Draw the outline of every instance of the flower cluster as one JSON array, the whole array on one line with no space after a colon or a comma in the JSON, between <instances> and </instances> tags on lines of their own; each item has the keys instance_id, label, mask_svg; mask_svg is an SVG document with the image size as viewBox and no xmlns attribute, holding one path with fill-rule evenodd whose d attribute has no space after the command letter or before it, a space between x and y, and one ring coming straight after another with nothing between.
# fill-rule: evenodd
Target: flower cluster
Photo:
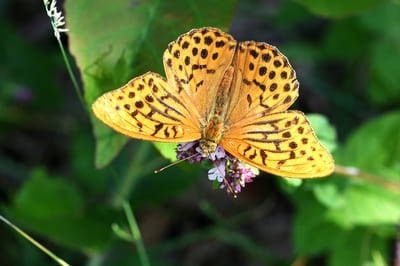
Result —
<instances>
[{"instance_id":1,"label":"flower cluster","mask_svg":"<svg viewBox=\"0 0 400 266\"><path fill-rule=\"evenodd\" d=\"M218 144L216 151L209 154L208 156L204 155L199 146L200 140L178 144L177 151L177 158L181 160L182 159L188 158L187 161L191 163L206 161L216 166L208 171L208 179L215 182L219 182L219 188L226 190L228 194L235 194L241 192L242 187L245 187L245 184L254 181L252 180L256 175L252 168L246 165L228 153Z\"/></svg>"},{"instance_id":2,"label":"flower cluster","mask_svg":"<svg viewBox=\"0 0 400 266\"><path fill-rule=\"evenodd\" d=\"M56 38L59 39L60 37L60 32L66 32L69 30L65 28L63 28L65 24L64 17L63 15L62 17L62 12L57 10L56 4L56 0L51 1L47 0L43 0L46 10L46 12L50 19L54 32Z\"/></svg>"}]
</instances>

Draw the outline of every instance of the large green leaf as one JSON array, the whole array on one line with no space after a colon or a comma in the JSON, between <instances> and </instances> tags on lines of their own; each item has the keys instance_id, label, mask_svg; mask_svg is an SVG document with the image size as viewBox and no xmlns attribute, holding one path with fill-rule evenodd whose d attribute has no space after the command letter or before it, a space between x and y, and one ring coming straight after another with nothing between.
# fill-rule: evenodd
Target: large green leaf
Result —
<instances>
[{"instance_id":1,"label":"large green leaf","mask_svg":"<svg viewBox=\"0 0 400 266\"><path fill-rule=\"evenodd\" d=\"M364 28L379 36L383 36L391 38L395 40L400 40L399 30L400 26L400 1L388 1L388 2L374 9L367 11L360 15L358 19L361 23Z\"/></svg>"},{"instance_id":2,"label":"large green leaf","mask_svg":"<svg viewBox=\"0 0 400 266\"><path fill-rule=\"evenodd\" d=\"M374 265L379 266L390 265L387 258L389 253L387 241L375 235L372 228L357 228L346 234L343 242L338 245L329 256L328 265L331 266L343 266L366 265Z\"/></svg>"},{"instance_id":3,"label":"large green leaf","mask_svg":"<svg viewBox=\"0 0 400 266\"><path fill-rule=\"evenodd\" d=\"M120 87L133 77L148 71L163 73L162 66L162 54L168 43L174 40L181 34L193 28L205 26L213 26L226 30L234 12L236 0L225 1L207 0L199 2L194 0L184 1L162 1L158 0L146 1L117 0L113 1L101 0L87 0L85 1L67 1L65 6L67 26L69 28L70 50L75 57L83 79L86 100L89 107L98 96L106 91ZM128 139L114 132L99 122L92 116L97 143L96 160L96 166L102 167L108 164L116 155Z\"/></svg>"},{"instance_id":4,"label":"large green leaf","mask_svg":"<svg viewBox=\"0 0 400 266\"><path fill-rule=\"evenodd\" d=\"M354 67L354 62L359 58L365 56L369 37L364 28L357 20L357 17L353 17L334 21L329 24L324 32L323 40L320 50L320 57L326 60L331 60L335 62L344 61L351 62L353 67ZM354 71L354 68L350 69Z\"/></svg>"},{"instance_id":5,"label":"large green leaf","mask_svg":"<svg viewBox=\"0 0 400 266\"><path fill-rule=\"evenodd\" d=\"M371 120L356 131L342 148L336 155L337 163L344 165L354 166L365 172L378 176L384 182L385 180L400 183L400 112L396 111L382 116L376 119ZM346 200L345 206L341 211L352 223L364 225L373 224L397 224L400 219L400 194L396 193L377 185L364 181L352 179L344 190L342 195Z\"/></svg>"},{"instance_id":6,"label":"large green leaf","mask_svg":"<svg viewBox=\"0 0 400 266\"><path fill-rule=\"evenodd\" d=\"M295 252L301 255L310 255L315 254L332 249L340 242L346 233L344 228L336 223L326 208L315 200L315 198L306 193L300 191L296 193L297 211L294 218L293 229L293 239Z\"/></svg>"},{"instance_id":7,"label":"large green leaf","mask_svg":"<svg viewBox=\"0 0 400 266\"><path fill-rule=\"evenodd\" d=\"M324 179L304 181L303 190L298 189L291 195L297 208L294 226L294 242L296 250L302 255L316 254L323 251L333 250L331 265L340 265L340 254L345 254L346 250L340 248L348 241L352 242L363 241L359 237L348 239L349 230L360 227L396 225L400 219L400 194L364 180L352 178L345 178L334 175ZM345 144L339 147L335 155L336 164L356 167L365 172L379 176L383 181L388 180L400 183L400 127L400 112L392 112L376 119L372 119L353 133ZM386 256L380 248L374 248L369 251L366 260L371 260ZM356 261L359 257L352 257L350 261Z\"/></svg>"},{"instance_id":8,"label":"large green leaf","mask_svg":"<svg viewBox=\"0 0 400 266\"><path fill-rule=\"evenodd\" d=\"M371 227L356 226L346 219L351 215L346 217L343 212L327 208L320 204L316 200L303 190L297 193L295 199L298 206L293 225L293 232L294 248L297 254L301 256L308 256L318 254L322 252L329 254L329 265L364 265L367 261L376 263L387 261L388 252L386 244L388 238L393 238L395 229L391 226L392 232L388 232L389 228L371 223ZM387 265L385 264L370 264L373 265ZM355 213L354 216L360 215Z\"/></svg>"},{"instance_id":9,"label":"large green leaf","mask_svg":"<svg viewBox=\"0 0 400 266\"><path fill-rule=\"evenodd\" d=\"M368 77L368 95L371 102L375 104L386 105L400 103L400 74L400 68L399 64L400 60L400 39L396 41L396 40L382 38L378 41L374 42L371 47L369 59L369 67L370 73Z\"/></svg>"},{"instance_id":10,"label":"large green leaf","mask_svg":"<svg viewBox=\"0 0 400 266\"><path fill-rule=\"evenodd\" d=\"M175 161L177 160L176 155L176 150L177 144L173 143L166 143L156 142L158 143L154 143L154 145L157 149L163 156L165 158L171 161Z\"/></svg>"},{"instance_id":11,"label":"large green leaf","mask_svg":"<svg viewBox=\"0 0 400 266\"><path fill-rule=\"evenodd\" d=\"M312 190L318 201L323 204L333 212L344 220L354 225L389 224L396 224L400 219L400 194L389 190L380 186L363 180L352 178L350 179L333 176L323 180L310 180L307 184L307 188ZM384 115L377 119L373 119L358 129L349 139L345 145L341 146L335 154L336 164L357 167L362 171L376 176L382 180L382 182L388 181L400 183L400 129L398 126L400 123L400 112L395 112Z\"/></svg>"},{"instance_id":12,"label":"large green leaf","mask_svg":"<svg viewBox=\"0 0 400 266\"><path fill-rule=\"evenodd\" d=\"M400 181L400 111L395 111L370 120L354 132L343 147L338 153L338 157L339 163L358 167L362 170L381 176L384 178Z\"/></svg>"},{"instance_id":13,"label":"large green leaf","mask_svg":"<svg viewBox=\"0 0 400 266\"><path fill-rule=\"evenodd\" d=\"M363 0L341 1L317 0L294 0L297 2L302 4L312 12L319 15L327 17L341 17L356 14L373 7L386 0Z\"/></svg>"},{"instance_id":14,"label":"large green leaf","mask_svg":"<svg viewBox=\"0 0 400 266\"><path fill-rule=\"evenodd\" d=\"M307 117L310 122L311 126L313 129L320 142L326 147L329 152L333 152L336 148L337 146L336 133L336 129L329 123L328 119L324 116L319 114L315 114L311 113L312 114L307 114Z\"/></svg>"},{"instance_id":15,"label":"large green leaf","mask_svg":"<svg viewBox=\"0 0 400 266\"><path fill-rule=\"evenodd\" d=\"M38 233L44 235L57 242L67 246L90 251L98 251L107 247L112 241L112 232L110 228L111 223L117 221L119 217L115 211L104 207L104 205L94 206L86 206L82 193L74 184L60 177L54 176L50 176L44 169L35 169L32 173L31 177L25 184L15 197L13 206L5 208L9 217L17 223Z\"/></svg>"},{"instance_id":16,"label":"large green leaf","mask_svg":"<svg viewBox=\"0 0 400 266\"><path fill-rule=\"evenodd\" d=\"M34 216L38 218L47 219L51 217L64 216L68 216L78 212L83 204L83 198L79 191L71 184L60 178L55 177L51 178L48 175L43 169L37 169L32 172L32 176L25 184L16 196L14 202L15 210L20 212L28 216Z\"/></svg>"}]
</instances>

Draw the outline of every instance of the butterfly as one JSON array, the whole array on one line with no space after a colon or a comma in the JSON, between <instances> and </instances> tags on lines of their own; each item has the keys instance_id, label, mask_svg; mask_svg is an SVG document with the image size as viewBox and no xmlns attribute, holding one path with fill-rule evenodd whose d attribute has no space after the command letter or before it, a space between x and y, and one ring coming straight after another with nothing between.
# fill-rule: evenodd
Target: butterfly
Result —
<instances>
[{"instance_id":1,"label":"butterfly","mask_svg":"<svg viewBox=\"0 0 400 266\"><path fill-rule=\"evenodd\" d=\"M285 56L275 47L263 42L247 41L238 43L232 36L216 28L207 27L191 30L169 44L163 55L163 60L166 78L156 73L148 72L131 80L124 86L100 96L91 106L96 117L115 130L132 138L164 142L187 142L199 140L201 152L205 157L215 151L219 144L224 150L240 160L263 171L280 176L300 178L322 177L331 174L335 168L333 158L318 140L304 114L299 111L287 110L298 97L299 84L294 70Z\"/></svg>"}]
</instances>

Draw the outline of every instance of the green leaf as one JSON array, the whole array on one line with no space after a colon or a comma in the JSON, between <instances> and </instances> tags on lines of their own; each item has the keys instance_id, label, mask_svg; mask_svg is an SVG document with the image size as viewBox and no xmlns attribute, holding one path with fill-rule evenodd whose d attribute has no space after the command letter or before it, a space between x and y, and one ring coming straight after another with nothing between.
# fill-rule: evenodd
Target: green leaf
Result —
<instances>
[{"instance_id":1,"label":"green leaf","mask_svg":"<svg viewBox=\"0 0 400 266\"><path fill-rule=\"evenodd\" d=\"M160 202L188 191L189 188L200 178L206 178L206 173L199 168L201 167L188 165L188 167L171 167L159 173L149 175L139 179L133 188L131 195L131 205L135 208L141 205L151 203L156 204ZM213 184L210 181L210 190ZM184 165L188 163L184 162L181 164Z\"/></svg>"},{"instance_id":2,"label":"green leaf","mask_svg":"<svg viewBox=\"0 0 400 266\"><path fill-rule=\"evenodd\" d=\"M331 209L335 209L344 208L346 203L347 203L347 200L343 195L338 185L332 182L321 182L319 183L314 185L313 190L315 196L319 201L321 203Z\"/></svg>"},{"instance_id":3,"label":"green leaf","mask_svg":"<svg viewBox=\"0 0 400 266\"><path fill-rule=\"evenodd\" d=\"M284 44L280 47L280 51L281 51L289 58L294 62L298 61L301 62L305 62L308 64L314 64L319 60L320 60L321 55L318 47L314 44L303 40L298 40L300 41L295 41L285 44Z\"/></svg>"},{"instance_id":4,"label":"green leaf","mask_svg":"<svg viewBox=\"0 0 400 266\"><path fill-rule=\"evenodd\" d=\"M400 39L396 42L390 39L381 39L381 40L374 42L371 48L369 60L369 64L370 72L368 86L368 95L371 102L378 105L386 105L398 103L400 102L400 86L399 88L400 80L400 68L399 64L400 60Z\"/></svg>"},{"instance_id":5,"label":"green leaf","mask_svg":"<svg viewBox=\"0 0 400 266\"><path fill-rule=\"evenodd\" d=\"M387 1L386 3L374 9L372 9L360 15L358 19L363 27L368 30L375 35L387 37L398 41L400 37L399 35L400 21L400 1Z\"/></svg>"},{"instance_id":6,"label":"green leaf","mask_svg":"<svg viewBox=\"0 0 400 266\"><path fill-rule=\"evenodd\" d=\"M386 0L363 0L341 1L314 0L294 0L303 5L312 12L318 15L326 17L341 17L356 14L371 8L385 1Z\"/></svg>"},{"instance_id":7,"label":"green leaf","mask_svg":"<svg viewBox=\"0 0 400 266\"><path fill-rule=\"evenodd\" d=\"M388 254L388 250L387 241L373 234L373 228L358 228L347 233L345 238L341 244L337 246L329 256L328 265L331 266L343 266L366 265L374 265L379 266L390 265L387 260Z\"/></svg>"},{"instance_id":8,"label":"green leaf","mask_svg":"<svg viewBox=\"0 0 400 266\"><path fill-rule=\"evenodd\" d=\"M354 166L371 173L382 176L384 178L400 181L400 111L394 111L370 120L355 131L348 139L346 143L338 152L338 160L340 164Z\"/></svg>"},{"instance_id":9,"label":"green leaf","mask_svg":"<svg viewBox=\"0 0 400 266\"><path fill-rule=\"evenodd\" d=\"M33 171L29 180L25 184L23 188L16 196L14 200L14 204L15 210L23 213L28 216L34 216L38 218L45 219L58 216L67 216L76 213L81 207L83 203L83 199L81 194L73 185L62 179L57 177L50 177L44 169L38 168Z\"/></svg>"},{"instance_id":10,"label":"green leaf","mask_svg":"<svg viewBox=\"0 0 400 266\"><path fill-rule=\"evenodd\" d=\"M75 57L82 76L88 109L97 97L105 92L120 87L134 77L149 71L153 71L162 74L162 54L169 42L176 40L178 36L196 27L211 26L218 27L226 30L226 26L230 23L235 10L236 0L221 1L207 0L201 2L193 1L162 1L158 0L134 2L130 0L118 0L114 1L100 0L87 0L85 1L67 1L65 7L69 31L70 45L70 51ZM92 121L94 125L94 134L97 140L96 159L96 167L105 167L118 153L128 139L99 123L92 115Z\"/></svg>"},{"instance_id":11,"label":"green leaf","mask_svg":"<svg viewBox=\"0 0 400 266\"><path fill-rule=\"evenodd\" d=\"M285 192L288 193L292 193L303 184L303 180L302 179L294 178L289 178L283 177L277 179L279 187Z\"/></svg>"},{"instance_id":12,"label":"green leaf","mask_svg":"<svg viewBox=\"0 0 400 266\"><path fill-rule=\"evenodd\" d=\"M324 252L329 254L329 265L362 265L367 262L378 262L387 261L388 250L386 245L388 237L393 237L393 235L387 234L384 227L379 228L375 227L368 228L364 227L357 227L345 224L337 211L333 211L328 209L319 203L308 193L301 191L296 196L295 201L298 207L294 220L293 228L294 246L296 253L301 256L307 256L319 254ZM388 265L386 264L370 264L373 265ZM383 228L383 235L381 232Z\"/></svg>"},{"instance_id":13,"label":"green leaf","mask_svg":"<svg viewBox=\"0 0 400 266\"><path fill-rule=\"evenodd\" d=\"M296 250L303 255L314 254L328 250L336 250L347 245L345 236L350 228L360 226L396 225L400 219L400 195L379 186L360 179L338 177L334 175L328 178L320 180L307 180L304 184L304 190L298 190L291 195L298 209L295 220L294 237ZM368 173L376 175L383 179L400 182L400 127L400 112L392 112L370 121L362 126L349 137L348 141L335 152L335 159L338 164L350 165ZM337 251L341 256L332 255L332 265L342 265L338 262L340 257L346 257L341 253L346 250ZM386 258L383 252L373 249L374 261ZM345 265L360 265L351 258L352 263ZM310 196L309 191L311 191L314 197Z\"/></svg>"},{"instance_id":14,"label":"green leaf","mask_svg":"<svg viewBox=\"0 0 400 266\"><path fill-rule=\"evenodd\" d=\"M168 143L154 142L153 144L161 154L163 157L173 162L177 160L176 155L176 150L177 144L175 143Z\"/></svg>"},{"instance_id":15,"label":"green leaf","mask_svg":"<svg viewBox=\"0 0 400 266\"><path fill-rule=\"evenodd\" d=\"M400 195L393 193L374 185L363 183L365 184L354 185L348 188L348 189L342 197L346 200L346 205L340 212L347 216L351 223L359 225L388 224L396 225L400 219Z\"/></svg>"},{"instance_id":16,"label":"green leaf","mask_svg":"<svg viewBox=\"0 0 400 266\"><path fill-rule=\"evenodd\" d=\"M312 128L313 128L316 135L322 144L327 148L329 152L332 152L336 149L337 145L336 134L336 130L331 124L330 125L328 120L325 116L318 114L313 114L309 113L311 114L307 114L307 117L310 122Z\"/></svg>"},{"instance_id":17,"label":"green leaf","mask_svg":"<svg viewBox=\"0 0 400 266\"><path fill-rule=\"evenodd\" d=\"M284 31L288 27L295 25L298 25L304 23L311 22L314 18L314 16L300 4L295 1L279 1L279 12L276 12L274 22L273 21L274 27L281 27L278 29ZM266 14L261 10L260 10L261 16ZM255 6L253 4L251 7Z\"/></svg>"},{"instance_id":18,"label":"green leaf","mask_svg":"<svg viewBox=\"0 0 400 266\"><path fill-rule=\"evenodd\" d=\"M32 172L32 176L25 184L15 197L13 206L5 208L7 215L20 224L40 234L44 235L57 242L67 246L82 249L88 251L99 251L105 248L111 243L112 237L112 233L110 229L110 224L118 220L119 215L113 210L108 209L103 205L85 206L82 193L73 184L62 178L48 175L44 169L37 169Z\"/></svg>"},{"instance_id":19,"label":"green leaf","mask_svg":"<svg viewBox=\"0 0 400 266\"><path fill-rule=\"evenodd\" d=\"M361 57L365 56L367 48L366 43L368 43L369 37L366 33L365 29L358 22L355 17L334 21L329 24L324 33L322 48L317 49L320 51L320 56L326 60L330 60L335 62L342 61L351 62L352 70L354 67L354 61L359 59Z\"/></svg>"},{"instance_id":20,"label":"green leaf","mask_svg":"<svg viewBox=\"0 0 400 266\"><path fill-rule=\"evenodd\" d=\"M339 149L335 156L337 164L350 165L370 174L375 175L383 181L389 180L400 183L400 129L398 125L400 124L400 111L387 114L375 119L372 119L352 134L345 145ZM376 224L397 224L400 219L400 195L375 184L372 184L366 181L352 178L348 180L348 184L341 195L346 202L345 206L335 211L342 214L344 218L349 220L353 224L365 225Z\"/></svg>"},{"instance_id":21,"label":"green leaf","mask_svg":"<svg viewBox=\"0 0 400 266\"><path fill-rule=\"evenodd\" d=\"M69 152L69 156L71 168L70 170L75 179L86 192L85 197L101 193L110 189L109 178L109 172L107 169L99 170L95 169L93 152L95 145L91 130L88 130L87 127L77 127L75 131L70 132L71 140Z\"/></svg>"},{"instance_id":22,"label":"green leaf","mask_svg":"<svg viewBox=\"0 0 400 266\"><path fill-rule=\"evenodd\" d=\"M93 130L96 138L95 161L96 168L102 168L108 165L110 161L114 159L123 147L128 141L129 139L125 136L116 132L99 121L92 114L91 117L93 126Z\"/></svg>"},{"instance_id":23,"label":"green leaf","mask_svg":"<svg viewBox=\"0 0 400 266\"><path fill-rule=\"evenodd\" d=\"M297 207L296 214L294 218L293 229L293 236L294 246L296 253L303 256L315 254L332 249L340 242L346 233L345 229L341 225L337 224L330 214L328 209L327 209L306 192L302 192L300 191L294 196Z\"/></svg>"}]
</instances>

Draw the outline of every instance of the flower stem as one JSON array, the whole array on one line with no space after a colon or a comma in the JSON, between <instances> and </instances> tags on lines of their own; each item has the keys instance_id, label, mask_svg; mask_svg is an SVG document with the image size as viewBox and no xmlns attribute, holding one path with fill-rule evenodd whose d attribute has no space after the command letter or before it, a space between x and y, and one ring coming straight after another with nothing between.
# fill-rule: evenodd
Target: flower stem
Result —
<instances>
[{"instance_id":1,"label":"flower stem","mask_svg":"<svg viewBox=\"0 0 400 266\"><path fill-rule=\"evenodd\" d=\"M385 179L381 178L381 177L370 174L371 173L364 172L355 167L348 167L337 165L335 165L335 173L338 174L351 177L362 179L380 186L391 191L400 193L400 183Z\"/></svg>"},{"instance_id":2,"label":"flower stem","mask_svg":"<svg viewBox=\"0 0 400 266\"><path fill-rule=\"evenodd\" d=\"M68 29L64 28L65 24L64 17L62 14L62 12L57 10L56 0L43 0L44 5L46 10L46 12L50 19L51 25L58 43L65 63L70 77L72 81L74 87L79 100L84 108L84 110L87 110L87 105L86 105L79 86L74 74L66 53L60 38L60 33L64 32L64 33L68 31Z\"/></svg>"},{"instance_id":3,"label":"flower stem","mask_svg":"<svg viewBox=\"0 0 400 266\"><path fill-rule=\"evenodd\" d=\"M9 221L4 217L1 214L0 216L0 220L7 224L9 226L22 236L29 241L38 248L49 256L55 261L61 265L64 266L68 266L70 265L63 260L58 257L53 253L42 245L27 234L15 225Z\"/></svg>"},{"instance_id":4,"label":"flower stem","mask_svg":"<svg viewBox=\"0 0 400 266\"><path fill-rule=\"evenodd\" d=\"M129 204L125 199L122 203L123 208L129 224L132 235L132 239L136 245L139 256L140 261L142 266L150 266L148 256L144 247L144 245L142 241L141 234L131 208Z\"/></svg>"},{"instance_id":5,"label":"flower stem","mask_svg":"<svg viewBox=\"0 0 400 266\"><path fill-rule=\"evenodd\" d=\"M76 78L72 70L72 68L62 43L60 39L61 38L57 38L58 43L64 60L66 66L70 77L80 102L85 110L87 110L87 106L83 97L79 86Z\"/></svg>"}]
</instances>

